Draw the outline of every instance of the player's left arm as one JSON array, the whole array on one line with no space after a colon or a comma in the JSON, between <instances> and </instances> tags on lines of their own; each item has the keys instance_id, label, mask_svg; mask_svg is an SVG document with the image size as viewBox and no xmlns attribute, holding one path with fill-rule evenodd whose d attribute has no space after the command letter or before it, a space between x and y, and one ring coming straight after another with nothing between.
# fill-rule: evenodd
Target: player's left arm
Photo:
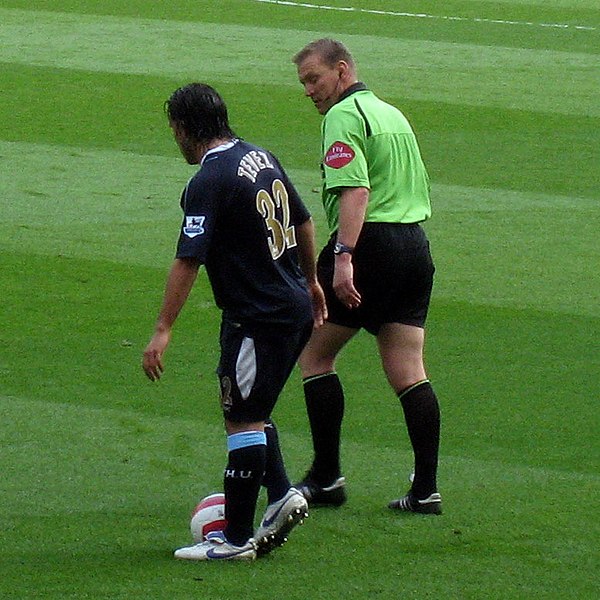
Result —
<instances>
[{"instance_id":1,"label":"player's left arm","mask_svg":"<svg viewBox=\"0 0 600 600\"><path fill-rule=\"evenodd\" d=\"M339 227L337 233L337 241L353 249L356 245L364 222L369 196L369 189L365 187L348 187L340 189L339 210ZM335 256L335 263L333 283L334 290L338 298L349 308L357 308L361 302L361 296L354 284L354 271L351 254L343 253Z\"/></svg>"},{"instance_id":2,"label":"player's left arm","mask_svg":"<svg viewBox=\"0 0 600 600\"><path fill-rule=\"evenodd\" d=\"M298 259L300 267L307 281L308 289L311 296L313 311L314 326L319 327L324 323L327 318L327 310L324 293L318 281L316 271L316 259L315 230L312 218L309 218L300 225L296 226L296 236L298 247Z\"/></svg>"},{"instance_id":3,"label":"player's left arm","mask_svg":"<svg viewBox=\"0 0 600 600\"><path fill-rule=\"evenodd\" d=\"M171 339L171 330L188 297L197 276L200 263L196 258L176 258L171 268L167 281L162 307L159 314L153 335L144 352L142 366L148 378L153 381L159 380L164 369L162 357Z\"/></svg>"}]
</instances>

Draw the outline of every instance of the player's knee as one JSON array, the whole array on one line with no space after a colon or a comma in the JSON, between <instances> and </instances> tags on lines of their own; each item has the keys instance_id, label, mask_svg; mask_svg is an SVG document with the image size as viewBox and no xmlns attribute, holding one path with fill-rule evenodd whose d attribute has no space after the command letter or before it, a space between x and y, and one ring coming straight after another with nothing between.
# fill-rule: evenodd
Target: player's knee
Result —
<instances>
[{"instance_id":1,"label":"player's knee","mask_svg":"<svg viewBox=\"0 0 600 600\"><path fill-rule=\"evenodd\" d=\"M424 366L422 360L406 361L399 360L395 361L383 361L383 368L390 385L397 393L418 382L427 378Z\"/></svg>"},{"instance_id":2,"label":"player's knee","mask_svg":"<svg viewBox=\"0 0 600 600\"><path fill-rule=\"evenodd\" d=\"M303 378L310 377L319 374L325 373L334 370L334 359L331 357L324 357L312 352L306 351L301 354L298 360L298 364Z\"/></svg>"}]
</instances>

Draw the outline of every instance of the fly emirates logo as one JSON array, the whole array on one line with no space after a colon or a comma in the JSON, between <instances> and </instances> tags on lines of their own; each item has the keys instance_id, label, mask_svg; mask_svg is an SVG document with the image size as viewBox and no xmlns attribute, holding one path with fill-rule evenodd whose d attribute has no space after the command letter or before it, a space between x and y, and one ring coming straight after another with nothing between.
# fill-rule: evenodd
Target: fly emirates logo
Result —
<instances>
[{"instance_id":1,"label":"fly emirates logo","mask_svg":"<svg viewBox=\"0 0 600 600\"><path fill-rule=\"evenodd\" d=\"M351 147L340 141L336 141L329 148L325 155L324 162L325 166L336 169L343 167L350 163L354 159L355 154Z\"/></svg>"}]
</instances>

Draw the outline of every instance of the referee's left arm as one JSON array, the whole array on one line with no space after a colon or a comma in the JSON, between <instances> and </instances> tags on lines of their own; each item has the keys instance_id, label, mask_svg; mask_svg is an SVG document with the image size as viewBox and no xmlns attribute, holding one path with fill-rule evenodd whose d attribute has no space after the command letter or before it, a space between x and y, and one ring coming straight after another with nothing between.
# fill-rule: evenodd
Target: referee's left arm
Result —
<instances>
[{"instance_id":1,"label":"referee's left arm","mask_svg":"<svg viewBox=\"0 0 600 600\"><path fill-rule=\"evenodd\" d=\"M339 223L337 233L337 241L352 250L356 245L364 222L369 196L369 189L365 187L345 187L340 190L339 211ZM361 302L361 296L354 284L354 272L351 254L344 252L335 256L335 263L333 283L334 290L339 300L348 308L357 308Z\"/></svg>"}]
</instances>

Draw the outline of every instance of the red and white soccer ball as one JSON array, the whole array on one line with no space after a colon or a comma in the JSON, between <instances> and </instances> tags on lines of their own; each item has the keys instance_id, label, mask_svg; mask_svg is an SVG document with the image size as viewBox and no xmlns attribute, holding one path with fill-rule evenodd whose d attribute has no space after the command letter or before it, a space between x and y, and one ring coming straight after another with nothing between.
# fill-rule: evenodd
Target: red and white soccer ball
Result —
<instances>
[{"instance_id":1,"label":"red and white soccer ball","mask_svg":"<svg viewBox=\"0 0 600 600\"><path fill-rule=\"evenodd\" d=\"M225 529L227 522L225 518L225 495L222 493L215 493L204 498L195 508L193 512L190 524L190 528L194 543L199 543L204 541L208 533Z\"/></svg>"}]
</instances>

